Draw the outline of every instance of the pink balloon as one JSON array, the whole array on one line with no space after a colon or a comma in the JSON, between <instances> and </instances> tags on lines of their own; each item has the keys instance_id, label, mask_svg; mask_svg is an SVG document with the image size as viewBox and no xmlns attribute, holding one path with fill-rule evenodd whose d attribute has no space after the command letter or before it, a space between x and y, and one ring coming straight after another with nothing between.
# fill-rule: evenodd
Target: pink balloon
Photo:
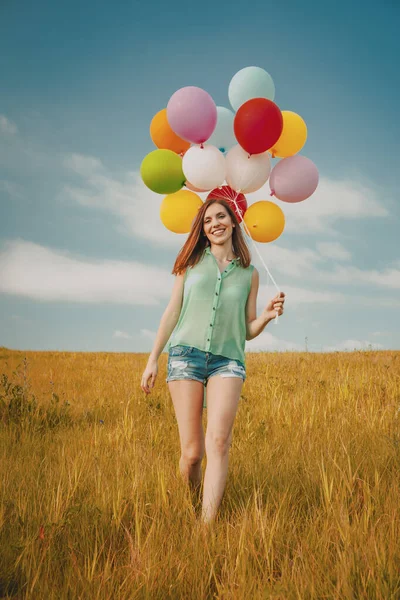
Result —
<instances>
[{"instance_id":1,"label":"pink balloon","mask_svg":"<svg viewBox=\"0 0 400 600\"><path fill-rule=\"evenodd\" d=\"M271 172L269 182L270 183L271 195L276 197L284 202L295 203L303 201L313 194L317 187L319 178L318 170L314 163L309 159L303 156L297 155L281 159L274 167Z\"/></svg>"},{"instance_id":2,"label":"pink balloon","mask_svg":"<svg viewBox=\"0 0 400 600\"><path fill-rule=\"evenodd\" d=\"M188 183L187 179L184 185L190 190L198 193L203 192L209 191L204 189L198 188L194 186L189 182Z\"/></svg>"},{"instance_id":3,"label":"pink balloon","mask_svg":"<svg viewBox=\"0 0 400 600\"><path fill-rule=\"evenodd\" d=\"M167 105L167 119L170 126L175 133L182 138L195 144L202 144L212 135L217 123L217 108L215 103L211 96L203 89L193 86L188 86L180 89L172 95Z\"/></svg>"}]
</instances>

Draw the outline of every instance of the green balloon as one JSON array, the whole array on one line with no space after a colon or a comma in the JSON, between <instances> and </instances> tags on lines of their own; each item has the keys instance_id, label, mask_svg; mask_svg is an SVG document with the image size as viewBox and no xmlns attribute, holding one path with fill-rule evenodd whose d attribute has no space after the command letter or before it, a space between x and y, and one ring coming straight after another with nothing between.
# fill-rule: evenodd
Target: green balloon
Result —
<instances>
[{"instance_id":1,"label":"green balloon","mask_svg":"<svg viewBox=\"0 0 400 600\"><path fill-rule=\"evenodd\" d=\"M185 177L182 168L182 157L171 150L165 149L158 149L151 152L143 159L140 170L141 176L146 186L153 191L160 194L170 194L179 191L183 186L185 182Z\"/></svg>"}]
</instances>

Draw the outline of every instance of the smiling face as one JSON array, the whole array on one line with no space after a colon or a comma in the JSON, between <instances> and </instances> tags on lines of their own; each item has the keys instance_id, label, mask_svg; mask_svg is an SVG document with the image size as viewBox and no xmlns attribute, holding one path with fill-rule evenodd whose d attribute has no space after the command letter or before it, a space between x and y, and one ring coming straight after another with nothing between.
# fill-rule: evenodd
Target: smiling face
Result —
<instances>
[{"instance_id":1,"label":"smiling face","mask_svg":"<svg viewBox=\"0 0 400 600\"><path fill-rule=\"evenodd\" d=\"M224 206L214 202L206 211L203 222L204 233L212 244L224 244L232 236L233 228L232 219Z\"/></svg>"}]
</instances>

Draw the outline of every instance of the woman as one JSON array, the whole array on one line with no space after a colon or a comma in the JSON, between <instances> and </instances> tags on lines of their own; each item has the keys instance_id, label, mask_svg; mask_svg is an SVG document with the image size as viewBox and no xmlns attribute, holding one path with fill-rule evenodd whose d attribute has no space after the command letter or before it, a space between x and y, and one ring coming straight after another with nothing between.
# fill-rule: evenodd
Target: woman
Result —
<instances>
[{"instance_id":1,"label":"woman","mask_svg":"<svg viewBox=\"0 0 400 600\"><path fill-rule=\"evenodd\" d=\"M221 199L209 199L200 207L187 239L176 259L172 274L176 275L170 301L162 317L153 348L142 376L141 389L148 394L154 386L158 371L157 361L168 339L168 384L177 420L181 447L180 472L194 490L199 492L202 478L201 465L205 451L207 459L203 488L202 521L206 523L214 519L222 499L227 477L229 448L232 440L232 429L245 377L245 341L257 337L274 317L282 314L285 294L281 292L269 302L258 318L256 314L256 305L260 274L251 263L251 257L235 214L228 202ZM206 437L203 432L202 417L204 386L207 386L207 401L208 415Z\"/></svg>"}]
</instances>

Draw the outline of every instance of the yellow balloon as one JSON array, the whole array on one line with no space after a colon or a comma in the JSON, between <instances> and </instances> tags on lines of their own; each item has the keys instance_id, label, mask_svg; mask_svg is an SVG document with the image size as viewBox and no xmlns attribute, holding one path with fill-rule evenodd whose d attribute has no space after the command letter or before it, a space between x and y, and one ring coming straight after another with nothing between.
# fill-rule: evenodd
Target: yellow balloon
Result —
<instances>
[{"instance_id":1,"label":"yellow balloon","mask_svg":"<svg viewBox=\"0 0 400 600\"><path fill-rule=\"evenodd\" d=\"M166 196L163 200L160 207L160 217L162 222L166 228L175 233L189 233L193 221L203 203L200 197L194 192L186 190L182 190Z\"/></svg>"},{"instance_id":2,"label":"yellow balloon","mask_svg":"<svg viewBox=\"0 0 400 600\"><path fill-rule=\"evenodd\" d=\"M253 240L264 243L273 241L281 235L284 229L285 223L285 219L284 214L280 207L269 201L258 201L248 207L244 215L243 219L248 229Z\"/></svg>"},{"instance_id":3,"label":"yellow balloon","mask_svg":"<svg viewBox=\"0 0 400 600\"><path fill-rule=\"evenodd\" d=\"M305 121L297 114L291 111L282 111L283 121L283 129L280 137L273 147L268 150L272 155L272 157L280 157L280 158L292 156L298 153L303 147L307 138L307 127Z\"/></svg>"}]
</instances>

